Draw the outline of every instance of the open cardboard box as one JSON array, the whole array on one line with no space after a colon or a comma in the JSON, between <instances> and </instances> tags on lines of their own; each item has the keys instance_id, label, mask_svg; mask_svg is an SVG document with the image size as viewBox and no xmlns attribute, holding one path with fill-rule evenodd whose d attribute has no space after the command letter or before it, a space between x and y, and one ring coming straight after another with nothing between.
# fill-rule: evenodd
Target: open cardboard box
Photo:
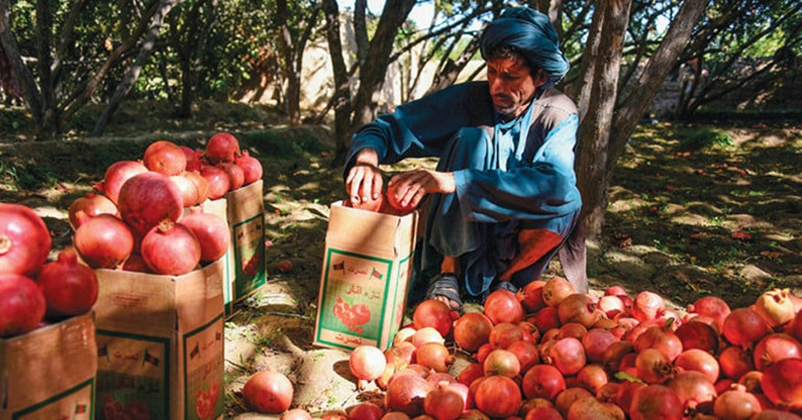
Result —
<instances>
[{"instance_id":1,"label":"open cardboard box","mask_svg":"<svg viewBox=\"0 0 802 420\"><path fill-rule=\"evenodd\" d=\"M96 270L100 292L95 308L97 316L97 384L98 420L114 420L117 413L124 412L133 418L170 419L223 419L224 326L223 282L225 278L225 258L221 259L202 268L181 276L169 276L103 269ZM136 417L136 413L145 414L149 417Z\"/></svg>"},{"instance_id":2,"label":"open cardboard box","mask_svg":"<svg viewBox=\"0 0 802 420\"><path fill-rule=\"evenodd\" d=\"M46 419L94 419L97 354L94 313L92 312L42 327L23 335L0 340L0 420L17 419L21 420Z\"/></svg>"},{"instance_id":3,"label":"open cardboard box","mask_svg":"<svg viewBox=\"0 0 802 420\"><path fill-rule=\"evenodd\" d=\"M389 347L402 322L411 271L418 220L418 212L399 216L361 210L345 206L341 200L332 204L324 252L314 339L315 344L328 347L350 349L362 345L374 345L385 351Z\"/></svg>"},{"instance_id":4,"label":"open cardboard box","mask_svg":"<svg viewBox=\"0 0 802 420\"><path fill-rule=\"evenodd\" d=\"M265 237L264 214L263 181L259 180L251 184L230 192L223 198L215 200L208 200L199 206L202 212L218 215L227 221L231 232L231 244L228 251L224 257L225 263L225 279L223 286L225 312L227 316L233 313L234 304L252 294L266 284L267 276L265 253Z\"/></svg>"}]
</instances>

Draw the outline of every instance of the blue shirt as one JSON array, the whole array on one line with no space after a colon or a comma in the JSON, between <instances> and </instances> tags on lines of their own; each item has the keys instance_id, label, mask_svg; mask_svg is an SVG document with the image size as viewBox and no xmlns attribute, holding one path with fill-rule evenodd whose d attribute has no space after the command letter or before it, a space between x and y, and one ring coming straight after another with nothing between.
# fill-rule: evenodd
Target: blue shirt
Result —
<instances>
[{"instance_id":1,"label":"blue shirt","mask_svg":"<svg viewBox=\"0 0 802 420\"><path fill-rule=\"evenodd\" d=\"M493 162L479 163L474 168L453 170L456 183L456 193L465 221L493 223L517 220L561 233L582 205L573 165L578 117L575 105L568 97L553 88L544 90L529 108L530 126L523 144L518 139L522 118L507 124L501 123L493 107L487 82L469 82L452 86L400 106L392 113L380 115L376 121L366 124L355 133L346 161L346 173L354 163L354 155L363 148L371 148L376 151L382 164L392 164L408 157L440 157L455 134L464 127L479 127L496 134L495 145L497 150Z\"/></svg>"}]
</instances>

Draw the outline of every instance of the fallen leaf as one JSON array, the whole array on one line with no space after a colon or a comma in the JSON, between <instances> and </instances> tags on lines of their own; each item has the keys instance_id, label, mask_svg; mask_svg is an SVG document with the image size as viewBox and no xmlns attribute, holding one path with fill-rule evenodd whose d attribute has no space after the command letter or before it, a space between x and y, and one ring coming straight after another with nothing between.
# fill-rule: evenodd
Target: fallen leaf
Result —
<instances>
[{"instance_id":1,"label":"fallen leaf","mask_svg":"<svg viewBox=\"0 0 802 420\"><path fill-rule=\"evenodd\" d=\"M615 237L617 241L617 246L621 248L626 248L632 245L632 238L627 234L620 233L615 235Z\"/></svg>"},{"instance_id":2,"label":"fallen leaf","mask_svg":"<svg viewBox=\"0 0 802 420\"><path fill-rule=\"evenodd\" d=\"M731 233L731 237L734 239L745 241L750 241L753 239L751 235L745 232L741 231L736 231Z\"/></svg>"},{"instance_id":3,"label":"fallen leaf","mask_svg":"<svg viewBox=\"0 0 802 420\"><path fill-rule=\"evenodd\" d=\"M780 252L772 251L765 251L765 250L760 252L760 255L770 259L776 259L780 257Z\"/></svg>"},{"instance_id":4,"label":"fallen leaf","mask_svg":"<svg viewBox=\"0 0 802 420\"><path fill-rule=\"evenodd\" d=\"M707 232L697 232L690 235L690 238L696 240L700 240L705 238L709 236Z\"/></svg>"}]
</instances>

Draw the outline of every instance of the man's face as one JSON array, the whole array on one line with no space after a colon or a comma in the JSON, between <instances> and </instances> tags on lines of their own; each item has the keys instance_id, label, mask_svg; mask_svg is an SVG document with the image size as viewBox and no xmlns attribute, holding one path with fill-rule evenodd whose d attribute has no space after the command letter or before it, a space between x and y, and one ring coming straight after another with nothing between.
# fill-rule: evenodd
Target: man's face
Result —
<instances>
[{"instance_id":1,"label":"man's face","mask_svg":"<svg viewBox=\"0 0 802 420\"><path fill-rule=\"evenodd\" d=\"M487 76L490 92L495 110L506 120L510 120L522 114L533 99L536 89L545 83L546 77L542 70L538 70L533 78L531 70L522 58L513 56L491 59L487 61Z\"/></svg>"}]
</instances>

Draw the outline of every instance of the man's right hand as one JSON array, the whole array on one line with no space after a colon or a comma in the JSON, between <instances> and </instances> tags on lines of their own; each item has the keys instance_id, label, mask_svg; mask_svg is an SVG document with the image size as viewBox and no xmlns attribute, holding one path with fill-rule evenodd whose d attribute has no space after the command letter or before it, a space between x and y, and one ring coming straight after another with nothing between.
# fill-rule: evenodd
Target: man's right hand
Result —
<instances>
[{"instance_id":1,"label":"man's right hand","mask_svg":"<svg viewBox=\"0 0 802 420\"><path fill-rule=\"evenodd\" d=\"M378 156L375 150L366 148L359 151L356 156L356 163L350 170L346 179L346 189L351 199L352 203L359 203L371 200L376 200L380 197L383 187L383 173L378 167Z\"/></svg>"}]
</instances>

